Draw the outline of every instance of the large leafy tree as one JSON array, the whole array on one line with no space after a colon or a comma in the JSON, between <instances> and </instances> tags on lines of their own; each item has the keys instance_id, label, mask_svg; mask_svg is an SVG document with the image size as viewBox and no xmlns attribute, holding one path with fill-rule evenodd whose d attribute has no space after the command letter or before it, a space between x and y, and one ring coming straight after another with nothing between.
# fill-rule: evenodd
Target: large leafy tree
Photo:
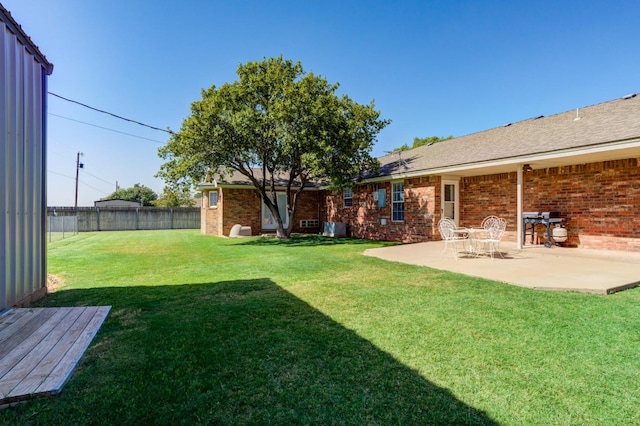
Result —
<instances>
[{"instance_id":1,"label":"large leafy tree","mask_svg":"<svg viewBox=\"0 0 640 426\"><path fill-rule=\"evenodd\" d=\"M337 190L351 186L368 172L377 170L378 162L369 155L378 134L390 121L380 119L380 112L375 110L373 102L367 105L358 104L345 95L337 96L338 84L329 84L325 78L304 71L301 64L278 57L240 65L237 70L239 80L202 91L202 99L192 103L190 116L185 119L179 132L173 134L167 144L159 150L160 157L166 160L158 173L169 185L176 186L197 184L207 175L221 179L234 170L247 178L259 192L263 201L275 219L277 237L284 238L289 237L300 192L313 181L322 181L331 189ZM276 193L278 187L285 187L289 228L284 228Z\"/></svg>"},{"instance_id":2,"label":"large leafy tree","mask_svg":"<svg viewBox=\"0 0 640 426\"><path fill-rule=\"evenodd\" d=\"M143 185L136 183L133 187L120 189L117 190L108 196L101 199L101 200L118 199L130 200L139 201L145 206L153 206L153 201L158 198L156 193L151 189Z\"/></svg>"}]
</instances>

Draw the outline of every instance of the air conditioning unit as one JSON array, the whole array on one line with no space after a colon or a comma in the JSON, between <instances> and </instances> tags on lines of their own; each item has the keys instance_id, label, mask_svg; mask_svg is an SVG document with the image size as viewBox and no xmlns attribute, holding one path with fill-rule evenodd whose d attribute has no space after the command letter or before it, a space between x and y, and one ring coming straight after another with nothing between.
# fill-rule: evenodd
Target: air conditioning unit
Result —
<instances>
[{"instance_id":1,"label":"air conditioning unit","mask_svg":"<svg viewBox=\"0 0 640 426\"><path fill-rule=\"evenodd\" d=\"M300 227L303 228L318 228L319 226L319 220L317 219L309 219L305 220L300 220Z\"/></svg>"},{"instance_id":2,"label":"air conditioning unit","mask_svg":"<svg viewBox=\"0 0 640 426\"><path fill-rule=\"evenodd\" d=\"M324 229L323 236L334 237L346 237L346 223L336 222L324 222Z\"/></svg>"}]
</instances>

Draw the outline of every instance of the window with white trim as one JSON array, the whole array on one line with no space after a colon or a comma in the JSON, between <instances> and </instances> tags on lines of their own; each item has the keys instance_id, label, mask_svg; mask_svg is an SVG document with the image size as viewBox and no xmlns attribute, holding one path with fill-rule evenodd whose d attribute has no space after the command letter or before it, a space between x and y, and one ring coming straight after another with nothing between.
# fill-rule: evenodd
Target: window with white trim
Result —
<instances>
[{"instance_id":1,"label":"window with white trim","mask_svg":"<svg viewBox=\"0 0 640 426\"><path fill-rule=\"evenodd\" d=\"M353 196L352 189L345 189L343 192L344 207L352 207L353 203Z\"/></svg>"},{"instance_id":2,"label":"window with white trim","mask_svg":"<svg viewBox=\"0 0 640 426\"><path fill-rule=\"evenodd\" d=\"M217 207L218 203L218 191L210 191L209 194L209 206L210 208Z\"/></svg>"},{"instance_id":3,"label":"window with white trim","mask_svg":"<svg viewBox=\"0 0 640 426\"><path fill-rule=\"evenodd\" d=\"M404 221L404 185L403 181L398 183L392 183L392 221L399 222Z\"/></svg>"}]
</instances>

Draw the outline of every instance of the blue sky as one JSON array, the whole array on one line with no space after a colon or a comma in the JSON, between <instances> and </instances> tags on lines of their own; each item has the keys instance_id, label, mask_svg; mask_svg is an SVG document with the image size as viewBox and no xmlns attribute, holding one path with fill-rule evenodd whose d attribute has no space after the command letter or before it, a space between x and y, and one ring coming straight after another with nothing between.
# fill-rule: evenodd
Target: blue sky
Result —
<instances>
[{"instance_id":1,"label":"blue sky","mask_svg":"<svg viewBox=\"0 0 640 426\"><path fill-rule=\"evenodd\" d=\"M550 115L640 92L640 1L514 1L437 1L276 1L117 0L105 1L68 0L0 0L55 67L49 79L49 91L156 127L178 129L203 88L235 80L238 64L278 55L301 62L304 68L341 85L339 91L364 104L374 99L376 106L392 123L380 134L373 153L376 157L418 136L460 136L541 115ZM49 98L48 205L65 206L74 204L76 153L84 152L77 204L87 206L114 191L116 182L124 188L140 182L161 194L164 183L154 177L162 162L156 150L166 142L168 134L125 122L52 97Z\"/></svg>"}]
</instances>

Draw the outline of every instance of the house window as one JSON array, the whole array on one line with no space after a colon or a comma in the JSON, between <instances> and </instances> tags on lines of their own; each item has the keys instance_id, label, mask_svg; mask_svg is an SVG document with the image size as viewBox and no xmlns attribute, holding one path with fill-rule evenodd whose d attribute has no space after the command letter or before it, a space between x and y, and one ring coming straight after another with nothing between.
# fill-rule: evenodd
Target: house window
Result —
<instances>
[{"instance_id":1,"label":"house window","mask_svg":"<svg viewBox=\"0 0 640 426\"><path fill-rule=\"evenodd\" d=\"M404 221L404 183L394 183L392 186L392 221Z\"/></svg>"},{"instance_id":2,"label":"house window","mask_svg":"<svg viewBox=\"0 0 640 426\"><path fill-rule=\"evenodd\" d=\"M378 207L381 208L387 207L386 206L386 189L382 188L377 190Z\"/></svg>"},{"instance_id":3,"label":"house window","mask_svg":"<svg viewBox=\"0 0 640 426\"><path fill-rule=\"evenodd\" d=\"M210 191L209 194L209 206L210 208L214 208L217 207L218 203L218 191Z\"/></svg>"},{"instance_id":4,"label":"house window","mask_svg":"<svg viewBox=\"0 0 640 426\"><path fill-rule=\"evenodd\" d=\"M353 196L352 189L345 189L343 193L344 207L352 207L353 200Z\"/></svg>"}]
</instances>

